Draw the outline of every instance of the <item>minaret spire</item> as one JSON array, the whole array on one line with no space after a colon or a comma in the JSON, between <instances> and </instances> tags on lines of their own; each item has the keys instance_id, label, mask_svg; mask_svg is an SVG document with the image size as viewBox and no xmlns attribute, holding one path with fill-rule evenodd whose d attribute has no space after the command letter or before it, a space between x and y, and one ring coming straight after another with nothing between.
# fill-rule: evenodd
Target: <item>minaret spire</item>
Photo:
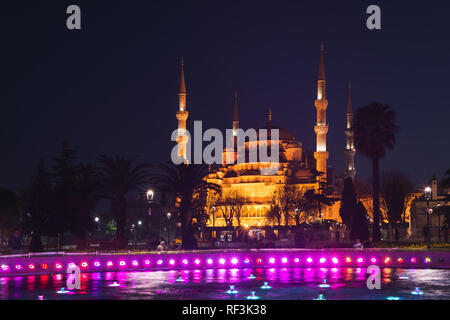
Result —
<instances>
[{"instance_id":1,"label":"minaret spire","mask_svg":"<svg viewBox=\"0 0 450 320\"><path fill-rule=\"evenodd\" d=\"M346 137L346 147L344 152L345 154L345 159L346 163L345 170L345 176L354 179L356 172L354 161L355 153L353 136L352 119L353 116L352 111L352 101L351 86L351 82L349 82L349 86L347 112L346 116L347 120L345 133Z\"/></svg>"},{"instance_id":2,"label":"minaret spire","mask_svg":"<svg viewBox=\"0 0 450 320\"><path fill-rule=\"evenodd\" d=\"M189 137L186 133L186 121L188 117L188 111L186 111L186 90L184 72L184 60L182 57L181 64L180 84L178 93L179 99L179 103L178 110L176 114L176 117L178 121L178 137L177 141L178 147L178 156L182 158L185 163L188 163L187 154L187 145Z\"/></svg>"},{"instance_id":3,"label":"minaret spire","mask_svg":"<svg viewBox=\"0 0 450 320\"><path fill-rule=\"evenodd\" d=\"M328 131L328 127L326 119L326 110L328 105L328 101L326 98L326 79L325 75L324 54L324 49L322 41L318 78L318 83L317 100L315 100L315 105L317 112L317 122L314 128L316 135L316 152L314 153L314 157L316 160L316 170L323 173L323 174L319 179L327 181L327 161L329 154L327 151L326 136Z\"/></svg>"},{"instance_id":4,"label":"minaret spire","mask_svg":"<svg viewBox=\"0 0 450 320\"><path fill-rule=\"evenodd\" d=\"M237 90L235 90L234 99L234 104L233 121L233 136L237 136L237 131L239 128L239 120L238 113Z\"/></svg>"}]
</instances>

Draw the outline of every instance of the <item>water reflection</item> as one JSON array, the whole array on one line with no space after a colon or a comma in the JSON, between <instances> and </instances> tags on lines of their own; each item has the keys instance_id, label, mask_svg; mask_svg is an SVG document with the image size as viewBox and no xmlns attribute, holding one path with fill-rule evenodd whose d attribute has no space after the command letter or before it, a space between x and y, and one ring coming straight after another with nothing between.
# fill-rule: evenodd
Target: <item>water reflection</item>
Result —
<instances>
[{"instance_id":1,"label":"water reflection","mask_svg":"<svg viewBox=\"0 0 450 320\"><path fill-rule=\"evenodd\" d=\"M56 295L56 291L65 286L66 275L48 275L6 278L0 278L0 299L36 299L41 294L47 299L236 299L245 299L248 294L253 291L262 299L312 299L318 296L317 286L325 279L331 286L325 289L328 299L385 299L390 296L405 299L450 299L450 270L419 270L382 268L382 290L368 290L366 286L367 274L365 268L253 268L235 269L209 269L130 272L84 273L81 277L81 290L76 290L74 295ZM233 284L240 293L230 296L225 292ZM409 293L416 287L420 287L424 294L413 296ZM264 282L271 284L272 290L260 290ZM112 282L116 282L121 286L111 287ZM253 280L248 277L254 275Z\"/></svg>"}]
</instances>

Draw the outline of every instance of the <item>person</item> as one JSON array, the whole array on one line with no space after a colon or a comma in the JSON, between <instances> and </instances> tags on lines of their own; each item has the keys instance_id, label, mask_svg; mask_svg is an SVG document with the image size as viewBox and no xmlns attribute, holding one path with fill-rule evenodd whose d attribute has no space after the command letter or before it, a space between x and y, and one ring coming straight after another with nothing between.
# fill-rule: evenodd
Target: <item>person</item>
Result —
<instances>
[{"instance_id":1,"label":"person","mask_svg":"<svg viewBox=\"0 0 450 320\"><path fill-rule=\"evenodd\" d=\"M375 248L376 246L372 239L372 237L369 237L367 241L364 246L367 248Z\"/></svg>"},{"instance_id":2,"label":"person","mask_svg":"<svg viewBox=\"0 0 450 320\"><path fill-rule=\"evenodd\" d=\"M10 240L10 244L12 251L13 254L20 254L22 250L23 246L23 241L19 230L15 230Z\"/></svg>"},{"instance_id":3,"label":"person","mask_svg":"<svg viewBox=\"0 0 450 320\"><path fill-rule=\"evenodd\" d=\"M354 244L353 243L353 248L356 249L363 249L363 246L359 239L357 238Z\"/></svg>"},{"instance_id":4,"label":"person","mask_svg":"<svg viewBox=\"0 0 450 320\"><path fill-rule=\"evenodd\" d=\"M167 245L166 247L165 241L161 241L159 245L157 246L156 250L161 252L162 251L166 251L167 249Z\"/></svg>"}]
</instances>

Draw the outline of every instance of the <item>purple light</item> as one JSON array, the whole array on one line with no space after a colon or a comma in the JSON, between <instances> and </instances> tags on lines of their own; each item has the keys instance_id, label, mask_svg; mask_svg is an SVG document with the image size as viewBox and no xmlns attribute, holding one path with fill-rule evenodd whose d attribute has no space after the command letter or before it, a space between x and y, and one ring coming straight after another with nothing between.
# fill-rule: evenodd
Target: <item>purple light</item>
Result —
<instances>
[{"instance_id":1,"label":"purple light","mask_svg":"<svg viewBox=\"0 0 450 320\"><path fill-rule=\"evenodd\" d=\"M96 261L95 263L94 261L94 266L97 267L101 266L100 265L100 262Z\"/></svg>"},{"instance_id":2,"label":"purple light","mask_svg":"<svg viewBox=\"0 0 450 320\"><path fill-rule=\"evenodd\" d=\"M188 264L188 260L187 259L183 259L182 262L183 264L187 265Z\"/></svg>"},{"instance_id":3,"label":"purple light","mask_svg":"<svg viewBox=\"0 0 450 320\"><path fill-rule=\"evenodd\" d=\"M150 265L150 259L149 261L148 259L144 261L145 266L146 265Z\"/></svg>"},{"instance_id":4,"label":"purple light","mask_svg":"<svg viewBox=\"0 0 450 320\"><path fill-rule=\"evenodd\" d=\"M236 258L232 258L231 261L232 264L234 265L238 263L238 259Z\"/></svg>"},{"instance_id":5,"label":"purple light","mask_svg":"<svg viewBox=\"0 0 450 320\"><path fill-rule=\"evenodd\" d=\"M223 265L224 263L225 265L225 259L221 258L219 259L219 263Z\"/></svg>"},{"instance_id":6,"label":"purple light","mask_svg":"<svg viewBox=\"0 0 450 320\"><path fill-rule=\"evenodd\" d=\"M361 257L360 256L357 260L358 263L363 263L364 261L365 260Z\"/></svg>"},{"instance_id":7,"label":"purple light","mask_svg":"<svg viewBox=\"0 0 450 320\"><path fill-rule=\"evenodd\" d=\"M326 262L326 258L322 257L321 257L319 261L321 264L325 263Z\"/></svg>"},{"instance_id":8,"label":"purple light","mask_svg":"<svg viewBox=\"0 0 450 320\"><path fill-rule=\"evenodd\" d=\"M332 261L334 264L338 264L339 262L338 258L337 257L333 257L332 260Z\"/></svg>"},{"instance_id":9,"label":"purple light","mask_svg":"<svg viewBox=\"0 0 450 320\"><path fill-rule=\"evenodd\" d=\"M300 261L300 259L299 258L295 258L294 261L295 263L299 263Z\"/></svg>"},{"instance_id":10,"label":"purple light","mask_svg":"<svg viewBox=\"0 0 450 320\"><path fill-rule=\"evenodd\" d=\"M310 257L309 256L306 260L308 263L312 263L313 261L314 260Z\"/></svg>"},{"instance_id":11,"label":"purple light","mask_svg":"<svg viewBox=\"0 0 450 320\"><path fill-rule=\"evenodd\" d=\"M4 264L2 265L1 266L2 270L5 271L9 270L9 266Z\"/></svg>"},{"instance_id":12,"label":"purple light","mask_svg":"<svg viewBox=\"0 0 450 320\"><path fill-rule=\"evenodd\" d=\"M157 264L160 265L163 263L163 259L162 261L161 259L157 261Z\"/></svg>"},{"instance_id":13,"label":"purple light","mask_svg":"<svg viewBox=\"0 0 450 320\"><path fill-rule=\"evenodd\" d=\"M127 263L123 260L122 259L119 263L120 266L125 266L126 264Z\"/></svg>"},{"instance_id":14,"label":"purple light","mask_svg":"<svg viewBox=\"0 0 450 320\"><path fill-rule=\"evenodd\" d=\"M194 263L197 265L199 265L201 261L199 259L195 259Z\"/></svg>"},{"instance_id":15,"label":"purple light","mask_svg":"<svg viewBox=\"0 0 450 320\"><path fill-rule=\"evenodd\" d=\"M275 262L275 258L270 258L269 261L269 263L274 264Z\"/></svg>"},{"instance_id":16,"label":"purple light","mask_svg":"<svg viewBox=\"0 0 450 320\"><path fill-rule=\"evenodd\" d=\"M132 262L133 266L138 266L138 261L134 260Z\"/></svg>"},{"instance_id":17,"label":"purple light","mask_svg":"<svg viewBox=\"0 0 450 320\"><path fill-rule=\"evenodd\" d=\"M249 263L250 263L249 257L248 259L247 257L244 261L244 263L248 264Z\"/></svg>"},{"instance_id":18,"label":"purple light","mask_svg":"<svg viewBox=\"0 0 450 320\"><path fill-rule=\"evenodd\" d=\"M287 263L288 261L289 260L285 257L282 258L282 263Z\"/></svg>"},{"instance_id":19,"label":"purple light","mask_svg":"<svg viewBox=\"0 0 450 320\"><path fill-rule=\"evenodd\" d=\"M18 270L21 270L22 268L22 266L21 265L17 265L14 267Z\"/></svg>"},{"instance_id":20,"label":"purple light","mask_svg":"<svg viewBox=\"0 0 450 320\"><path fill-rule=\"evenodd\" d=\"M174 259L170 259L169 262L170 265L174 265L175 264L175 260Z\"/></svg>"},{"instance_id":21,"label":"purple light","mask_svg":"<svg viewBox=\"0 0 450 320\"><path fill-rule=\"evenodd\" d=\"M61 269L62 267L63 266L59 263L58 263L55 265L56 269Z\"/></svg>"},{"instance_id":22,"label":"purple light","mask_svg":"<svg viewBox=\"0 0 450 320\"><path fill-rule=\"evenodd\" d=\"M107 264L108 268L109 267L113 266L113 262L112 261L108 261Z\"/></svg>"},{"instance_id":23,"label":"purple light","mask_svg":"<svg viewBox=\"0 0 450 320\"><path fill-rule=\"evenodd\" d=\"M34 270L35 269L35 265L34 264L30 264L28 267L30 268L28 269Z\"/></svg>"},{"instance_id":24,"label":"purple light","mask_svg":"<svg viewBox=\"0 0 450 320\"><path fill-rule=\"evenodd\" d=\"M378 262L377 261L377 260L374 256L372 259L371 257L371 262L374 263Z\"/></svg>"},{"instance_id":25,"label":"purple light","mask_svg":"<svg viewBox=\"0 0 450 320\"><path fill-rule=\"evenodd\" d=\"M207 263L209 264L213 264L213 260L211 259L207 259Z\"/></svg>"}]
</instances>

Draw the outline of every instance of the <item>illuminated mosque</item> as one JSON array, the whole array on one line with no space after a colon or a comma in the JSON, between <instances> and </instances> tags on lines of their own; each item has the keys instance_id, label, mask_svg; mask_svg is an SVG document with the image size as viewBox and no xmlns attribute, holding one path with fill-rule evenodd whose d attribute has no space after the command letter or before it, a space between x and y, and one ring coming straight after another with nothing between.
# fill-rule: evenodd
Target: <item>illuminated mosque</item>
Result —
<instances>
[{"instance_id":1,"label":"illuminated mosque","mask_svg":"<svg viewBox=\"0 0 450 320\"><path fill-rule=\"evenodd\" d=\"M327 161L329 157L326 140L328 129L326 114L328 103L326 96L326 81L323 44L321 50L318 76L317 97L315 104L317 119L314 129L316 136L316 152L304 149L302 143L296 140L295 136L288 131L275 125L272 120L272 111L269 109L268 120L263 129L279 129L279 162L278 171L273 175L261 175L261 168L269 166L267 162L256 161L252 162L246 159L244 163L227 164L224 160L219 168L210 172L206 179L222 186L222 195L238 194L247 200L243 206L240 221L242 227L263 226L268 224L267 213L271 206L275 192L287 186L299 192L303 192L309 189L319 189L319 178L330 182L329 172L327 172ZM186 160L186 148L188 137L185 132L188 113L186 106L186 89L182 62L179 94L179 109L176 114L178 122L178 154ZM351 126L352 114L351 85L349 87L349 94L347 112L347 124L345 132L346 139L345 156L346 161L345 176L354 178L356 173L354 163L355 150L353 143L353 134ZM321 215L323 219L341 221L339 214L340 201L329 207L323 206ZM214 218L209 220L208 225L217 227L226 226L226 221L218 209L214 214ZM239 117L237 96L235 92L234 100L233 125L233 133L239 128ZM223 159L229 156L236 160L236 148L226 148L223 152ZM258 141L245 141L245 147L248 151L252 143L269 145L270 141L256 140ZM324 174L318 177L314 173L314 169ZM293 220L288 224L294 224ZM236 221L232 224L236 226Z\"/></svg>"}]
</instances>

